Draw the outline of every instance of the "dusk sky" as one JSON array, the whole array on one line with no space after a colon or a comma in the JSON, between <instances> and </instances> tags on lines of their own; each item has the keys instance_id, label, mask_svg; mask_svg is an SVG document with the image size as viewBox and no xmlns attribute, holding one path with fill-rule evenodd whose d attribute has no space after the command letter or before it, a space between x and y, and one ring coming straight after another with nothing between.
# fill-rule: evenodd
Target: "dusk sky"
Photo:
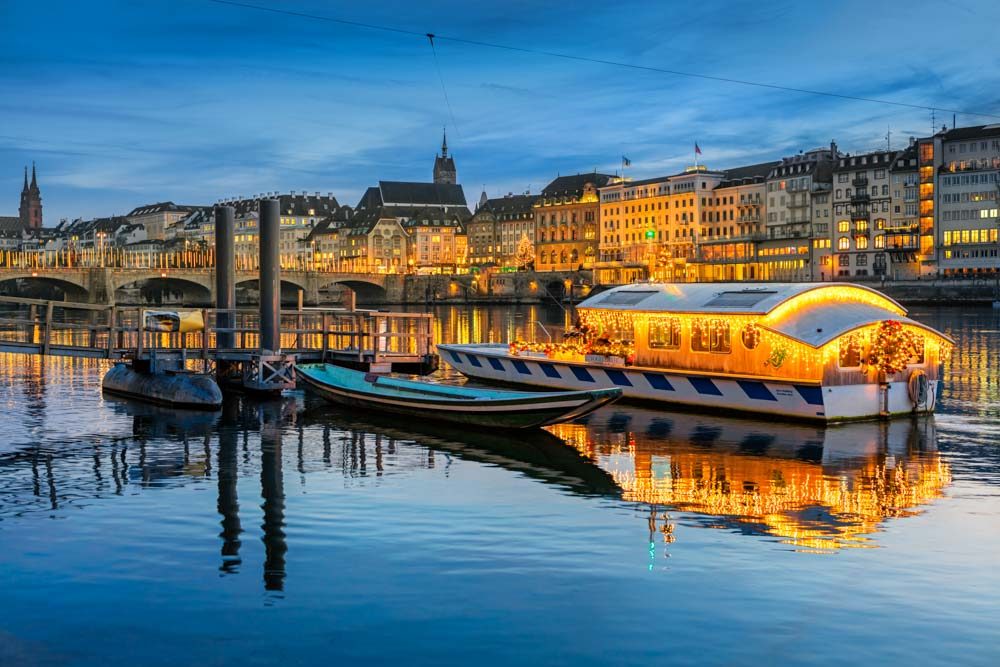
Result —
<instances>
[{"instance_id":1,"label":"dusk sky","mask_svg":"<svg viewBox=\"0 0 1000 667\"><path fill-rule=\"evenodd\" d=\"M383 180L429 180L443 125L470 204L484 185L490 195L539 189L557 175L596 169L614 174L624 153L633 161L629 175L639 178L673 173L691 162L695 140L708 167L723 168L780 158L836 140L843 151L884 148L887 125L897 148L911 135L930 134L931 112L731 84L440 41L436 50L455 121L450 116L427 39L195 0L0 1L0 215L16 215L23 165L37 162L47 227L64 218L125 214L135 206L164 200L209 205L221 198L271 191L332 191L340 201L354 206L366 186ZM932 2L702 2L696 3L562 2L345 2L246 0L255 4L418 31L649 66L954 109L1000 114L1000 5L995 0ZM1000 118L957 116L959 126L1000 122ZM953 122L951 112L938 112L937 125Z\"/></svg>"}]
</instances>

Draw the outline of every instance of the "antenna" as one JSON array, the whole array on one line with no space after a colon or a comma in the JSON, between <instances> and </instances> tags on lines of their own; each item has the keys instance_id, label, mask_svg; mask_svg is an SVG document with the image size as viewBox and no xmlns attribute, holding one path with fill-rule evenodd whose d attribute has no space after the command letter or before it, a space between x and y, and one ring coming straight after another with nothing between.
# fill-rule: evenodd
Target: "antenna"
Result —
<instances>
[{"instance_id":1,"label":"antenna","mask_svg":"<svg viewBox=\"0 0 1000 667\"><path fill-rule=\"evenodd\" d=\"M887 128L886 141L887 152L891 152L891 126L887 124Z\"/></svg>"},{"instance_id":2,"label":"antenna","mask_svg":"<svg viewBox=\"0 0 1000 667\"><path fill-rule=\"evenodd\" d=\"M937 131L936 120L936 115L935 111L936 111L933 107L931 110L932 121L931 124L932 135Z\"/></svg>"}]
</instances>

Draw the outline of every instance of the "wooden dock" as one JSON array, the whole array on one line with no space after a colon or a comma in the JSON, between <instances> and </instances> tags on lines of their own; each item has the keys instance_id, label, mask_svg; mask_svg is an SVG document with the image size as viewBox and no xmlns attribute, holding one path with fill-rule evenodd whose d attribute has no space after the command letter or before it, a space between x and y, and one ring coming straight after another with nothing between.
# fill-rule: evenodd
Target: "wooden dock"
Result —
<instances>
[{"instance_id":1,"label":"wooden dock","mask_svg":"<svg viewBox=\"0 0 1000 667\"><path fill-rule=\"evenodd\" d=\"M112 306L0 296L0 352L135 361L202 361L206 369L219 362L238 364L256 363L266 351L261 350L259 310L246 308L226 309L208 308L186 309ZM424 373L437 369L432 337L433 318L432 314L322 308L303 308L280 311L281 354L300 362L331 362L358 368ZM184 332L152 331L145 316L152 311L171 311L184 313L205 324L199 330ZM232 333L234 345L223 348L217 346L218 334ZM219 325L229 319L233 326Z\"/></svg>"}]
</instances>

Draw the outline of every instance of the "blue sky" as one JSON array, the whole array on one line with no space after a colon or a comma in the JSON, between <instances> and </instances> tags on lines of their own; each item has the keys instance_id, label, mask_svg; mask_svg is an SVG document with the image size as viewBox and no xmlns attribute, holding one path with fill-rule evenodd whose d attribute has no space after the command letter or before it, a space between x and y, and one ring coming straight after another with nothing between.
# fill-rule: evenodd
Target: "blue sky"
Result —
<instances>
[{"instance_id":1,"label":"blue sky","mask_svg":"<svg viewBox=\"0 0 1000 667\"><path fill-rule=\"evenodd\" d=\"M858 151L883 146L890 125L896 146L931 129L930 112L741 86L439 41L436 50L456 121L450 118L427 40L192 0L0 1L0 215L16 214L23 165L37 161L47 226L65 218L118 214L157 200L208 205L223 197L287 190L331 192L353 206L366 186L380 179L427 180L444 124L470 202L485 185L489 195L538 190L559 173L618 169L622 153L631 157L635 178L671 173L691 162L694 141L703 148L702 162L718 169L777 158L836 140L843 150ZM317 0L246 0L258 4L414 30L685 71L1000 114L1000 51L995 44L1000 2L971 0L892 2L518 2L321 2ZM959 126L999 122L971 116L958 117Z\"/></svg>"}]
</instances>

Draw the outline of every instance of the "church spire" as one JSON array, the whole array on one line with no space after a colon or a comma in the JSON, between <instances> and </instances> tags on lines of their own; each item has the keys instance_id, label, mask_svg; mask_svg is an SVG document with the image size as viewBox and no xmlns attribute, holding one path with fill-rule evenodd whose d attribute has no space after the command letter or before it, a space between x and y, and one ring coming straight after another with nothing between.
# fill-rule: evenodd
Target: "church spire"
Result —
<instances>
[{"instance_id":1,"label":"church spire","mask_svg":"<svg viewBox=\"0 0 1000 667\"><path fill-rule=\"evenodd\" d=\"M25 166L24 169L24 178L23 191L25 192L27 191L29 187L28 182L28 173L27 166Z\"/></svg>"},{"instance_id":2,"label":"church spire","mask_svg":"<svg viewBox=\"0 0 1000 667\"><path fill-rule=\"evenodd\" d=\"M442 152L442 157L447 157L447 149L446 128L443 128Z\"/></svg>"},{"instance_id":3,"label":"church spire","mask_svg":"<svg viewBox=\"0 0 1000 667\"><path fill-rule=\"evenodd\" d=\"M34 160L32 165L32 169L31 190L38 190L36 175L36 170Z\"/></svg>"}]
</instances>

